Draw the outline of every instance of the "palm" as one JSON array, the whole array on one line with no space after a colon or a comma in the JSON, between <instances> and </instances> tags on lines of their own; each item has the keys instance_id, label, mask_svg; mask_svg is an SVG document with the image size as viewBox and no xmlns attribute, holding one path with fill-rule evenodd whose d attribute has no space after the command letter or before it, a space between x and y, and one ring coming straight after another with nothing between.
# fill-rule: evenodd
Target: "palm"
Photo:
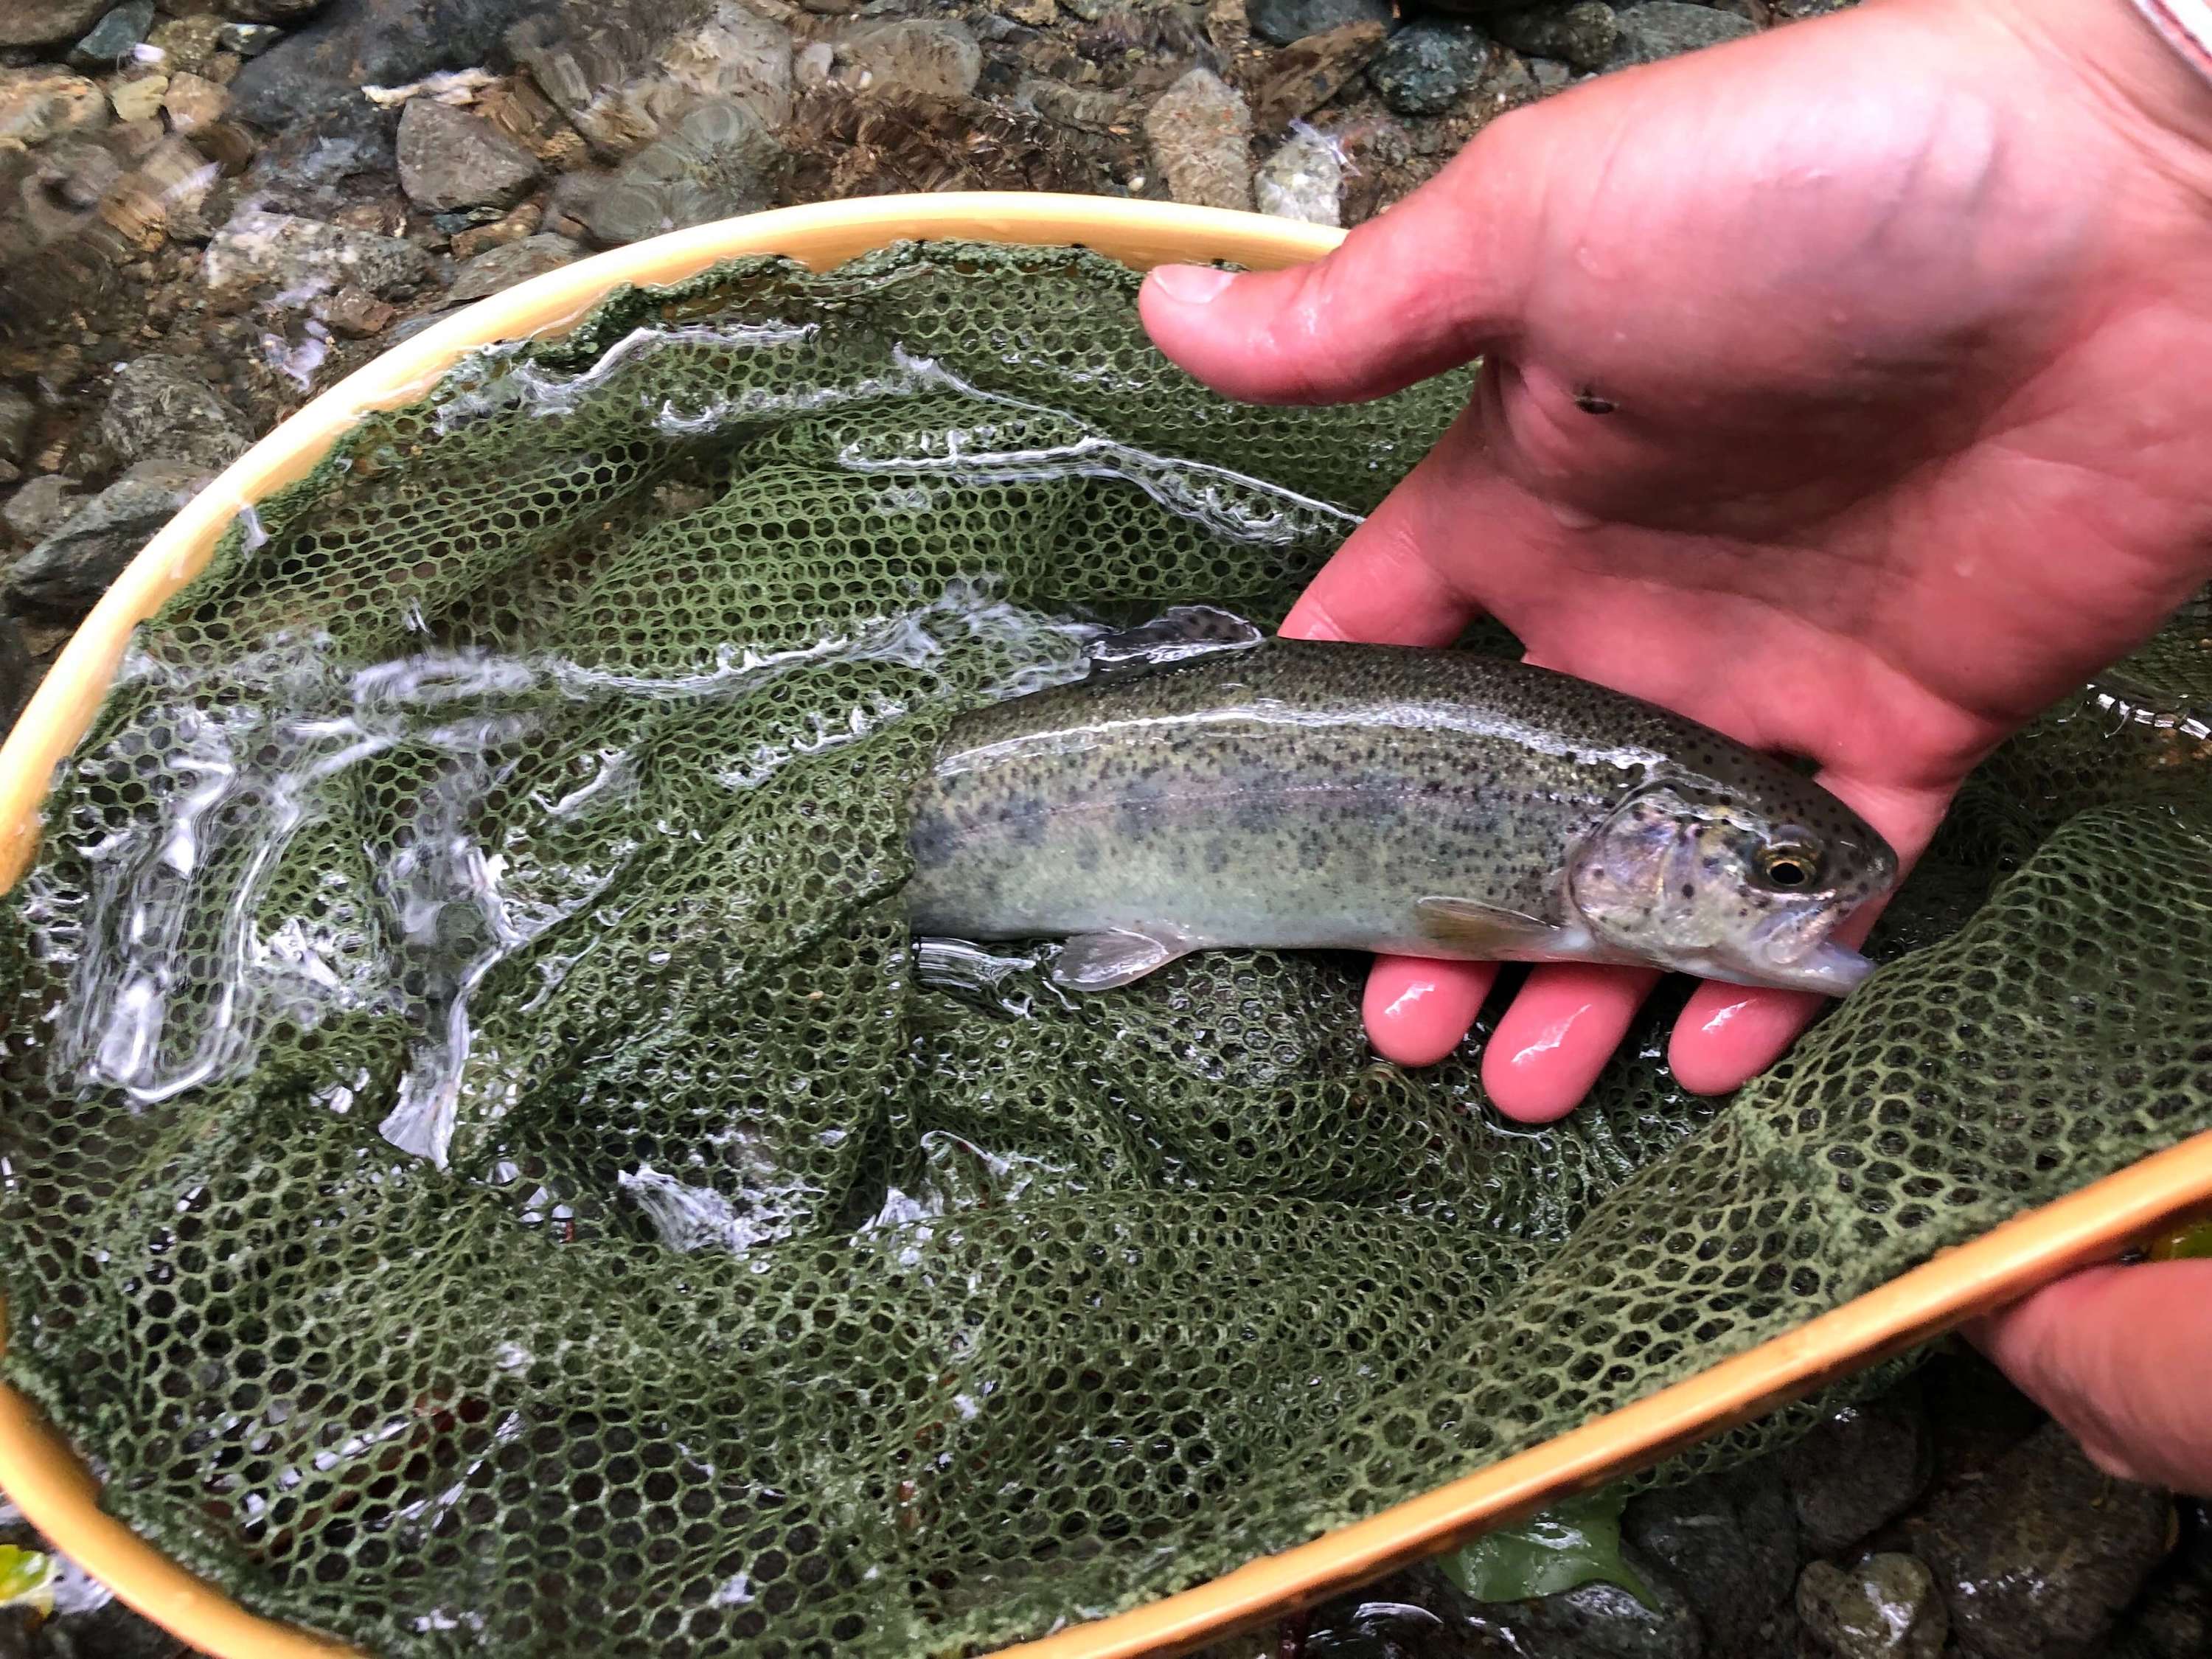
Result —
<instances>
[{"instance_id":1,"label":"palm","mask_svg":"<svg viewBox=\"0 0 2212 1659\"><path fill-rule=\"evenodd\" d=\"M2149 633L2203 575L2212 387L2170 350L2178 327L2212 328L2212 305L2165 273L2204 270L2212 250L2204 192L2156 122L2116 123L2105 91L2004 22L1966 13L1972 42L1931 40L1928 9L1880 6L1607 82L1489 129L1439 179L1312 270L1243 283L1205 313L1147 295L1147 319L1167 350L1231 393L1317 400L1377 393L1480 352L1486 372L1459 425L1343 549L1291 617L1291 630L1417 643L1448 640L1479 610L1505 622L1540 662L1663 702L1757 745L1813 757L1828 782L1911 857L1926 843L1960 777L2003 734ZM1536 973L1492 1038L1485 1074L1505 1109L1544 1118L1571 1106L1618 1039L1651 975L1564 968ZM1676 1068L1694 1087L1728 1087L1771 1059L1811 1011L1804 998L1705 987L1677 1030ZM1420 1061L1455 1042L1490 981L1480 968L1385 961L1370 988L1369 1018L1385 1052Z\"/></svg>"}]
</instances>

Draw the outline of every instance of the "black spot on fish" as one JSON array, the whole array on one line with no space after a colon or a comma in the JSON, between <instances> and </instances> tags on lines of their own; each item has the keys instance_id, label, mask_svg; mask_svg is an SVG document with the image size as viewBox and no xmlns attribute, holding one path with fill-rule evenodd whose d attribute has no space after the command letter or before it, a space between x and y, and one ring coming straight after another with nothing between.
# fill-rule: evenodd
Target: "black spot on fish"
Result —
<instances>
[{"instance_id":1,"label":"black spot on fish","mask_svg":"<svg viewBox=\"0 0 2212 1659\"><path fill-rule=\"evenodd\" d=\"M911 851L918 864L930 865L943 862L950 854L955 838L953 826L944 815L934 813L924 813L917 817L911 829L909 839Z\"/></svg>"},{"instance_id":2,"label":"black spot on fish","mask_svg":"<svg viewBox=\"0 0 2212 1659\"><path fill-rule=\"evenodd\" d=\"M1240 803L1233 816L1235 823L1239 829L1250 832L1263 832L1272 828L1276 821L1277 810L1273 805L1261 799L1251 799Z\"/></svg>"},{"instance_id":3,"label":"black spot on fish","mask_svg":"<svg viewBox=\"0 0 2212 1659\"><path fill-rule=\"evenodd\" d=\"M1692 899L1695 898L1696 890L1694 884L1689 882L1686 882L1681 884L1680 890L1681 896L1686 899Z\"/></svg>"}]
</instances>

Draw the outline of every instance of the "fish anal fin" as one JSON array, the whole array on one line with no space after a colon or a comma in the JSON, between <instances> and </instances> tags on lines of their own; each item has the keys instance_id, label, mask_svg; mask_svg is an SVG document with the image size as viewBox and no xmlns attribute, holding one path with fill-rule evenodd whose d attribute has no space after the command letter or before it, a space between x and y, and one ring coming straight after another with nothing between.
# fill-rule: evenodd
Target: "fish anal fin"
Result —
<instances>
[{"instance_id":1,"label":"fish anal fin","mask_svg":"<svg viewBox=\"0 0 2212 1659\"><path fill-rule=\"evenodd\" d=\"M1423 936L1479 960L1526 960L1559 945L1565 929L1536 917L1474 900L1433 895L1417 900L1413 909Z\"/></svg>"},{"instance_id":2,"label":"fish anal fin","mask_svg":"<svg viewBox=\"0 0 2212 1659\"><path fill-rule=\"evenodd\" d=\"M1076 935L1066 940L1049 972L1052 981L1064 988L1079 991L1100 991L1127 985L1188 953L1193 946L1166 932L1111 929Z\"/></svg>"}]
</instances>

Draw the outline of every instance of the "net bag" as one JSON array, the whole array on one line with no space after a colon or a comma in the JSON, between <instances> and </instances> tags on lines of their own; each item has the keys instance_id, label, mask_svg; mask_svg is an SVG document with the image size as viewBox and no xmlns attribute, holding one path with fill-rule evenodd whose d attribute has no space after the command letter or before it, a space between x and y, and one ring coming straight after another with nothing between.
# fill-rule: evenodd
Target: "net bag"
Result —
<instances>
[{"instance_id":1,"label":"net bag","mask_svg":"<svg viewBox=\"0 0 2212 1659\"><path fill-rule=\"evenodd\" d=\"M902 924L906 799L948 719L980 702L1079 676L1098 629L1196 602L1269 621L1450 419L1463 377L1349 410L1254 410L1213 398L1145 343L1130 271L1081 252L902 246L823 275L764 258L611 300L570 336L473 357L416 404L370 418L229 534L208 570L144 628L98 722L58 775L42 857L0 915L0 1274L9 1322L5 1370L95 1463L112 1511L247 1606L391 1654L931 1655L988 1648L1161 1595L1352 1520L1686 1377L2033 1206L2212 1125L2212 856L2203 615L2185 615L2118 678L2057 709L1993 760L1875 940L1886 969L1767 1074L1724 1103L1686 1097L1664 1071L1661 1007L1570 1121L1538 1131L1500 1119L1479 1087L1480 1042L1418 1073L1376 1061L1361 1034L1357 957L1211 952L1109 994L1066 998L1015 948L928 972ZM1790 1433L1789 1413L1707 1449L1711 1462Z\"/></svg>"}]
</instances>

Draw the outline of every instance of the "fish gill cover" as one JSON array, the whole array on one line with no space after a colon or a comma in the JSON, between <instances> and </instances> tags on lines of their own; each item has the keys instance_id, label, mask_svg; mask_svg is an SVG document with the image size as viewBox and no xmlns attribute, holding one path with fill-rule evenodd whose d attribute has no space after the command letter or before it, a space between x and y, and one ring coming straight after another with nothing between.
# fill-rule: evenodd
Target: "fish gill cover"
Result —
<instances>
[{"instance_id":1,"label":"fish gill cover","mask_svg":"<svg viewBox=\"0 0 2212 1659\"><path fill-rule=\"evenodd\" d=\"M611 301L574 336L477 358L418 404L369 419L147 625L103 714L58 776L44 854L0 921L7 1370L99 1466L109 1509L247 1605L393 1654L927 1654L992 1646L1164 1594L1355 1518L1658 1389L1866 1290L1937 1250L2212 1123L2212 775L2194 701L2212 688L2200 615L2002 751L1875 939L1891 965L1771 1072L1724 1105L1686 1097L1667 1076L1655 1016L1570 1121L1537 1132L1500 1120L1480 1094L1477 1045L1418 1073L1377 1063L1362 1039L1356 958L1217 952L1114 994L1067 1000L1017 953L918 974L901 902L908 792L955 712L1081 673L1097 624L1198 601L1269 619L1449 419L1463 379L1351 410L1245 409L1195 387L1143 342L1130 273L1085 252L902 246L823 276L762 258ZM1709 1461L1789 1432L1800 1411L1706 1449Z\"/></svg>"}]
</instances>

